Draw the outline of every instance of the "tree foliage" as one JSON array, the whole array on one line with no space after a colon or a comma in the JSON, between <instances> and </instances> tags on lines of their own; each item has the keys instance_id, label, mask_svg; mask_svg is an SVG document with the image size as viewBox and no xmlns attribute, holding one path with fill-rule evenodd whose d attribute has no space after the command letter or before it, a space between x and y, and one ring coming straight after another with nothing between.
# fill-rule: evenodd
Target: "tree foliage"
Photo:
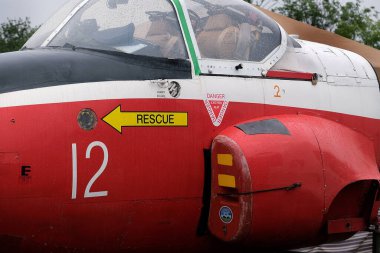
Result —
<instances>
[{"instance_id":1,"label":"tree foliage","mask_svg":"<svg viewBox=\"0 0 380 253\"><path fill-rule=\"evenodd\" d=\"M8 18L8 22L0 24L0 53L14 51L19 50L24 44L33 34L38 28L32 28L31 23L29 18L21 19L21 18L17 20L9 19Z\"/></svg>"},{"instance_id":2,"label":"tree foliage","mask_svg":"<svg viewBox=\"0 0 380 253\"><path fill-rule=\"evenodd\" d=\"M275 11L294 19L301 21L319 28L331 31L347 38L355 40L376 48L380 49L380 22L378 18L378 13L373 7L369 8L363 8L361 0L356 0L356 2L348 2L342 5L338 0L283 0L283 6L276 8Z\"/></svg>"},{"instance_id":3,"label":"tree foliage","mask_svg":"<svg viewBox=\"0 0 380 253\"><path fill-rule=\"evenodd\" d=\"M349 2L342 6L341 12L340 19L337 25L336 33L348 38L356 40L380 49L380 22L377 18L378 13L372 8L366 8L362 9L360 5L360 1L359 0L355 3Z\"/></svg>"}]
</instances>

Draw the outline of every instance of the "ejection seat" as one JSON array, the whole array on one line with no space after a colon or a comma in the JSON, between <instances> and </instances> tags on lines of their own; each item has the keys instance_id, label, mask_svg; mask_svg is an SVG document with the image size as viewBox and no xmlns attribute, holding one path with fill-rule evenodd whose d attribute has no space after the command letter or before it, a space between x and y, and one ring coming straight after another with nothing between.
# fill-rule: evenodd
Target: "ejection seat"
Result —
<instances>
[{"instance_id":1,"label":"ejection seat","mask_svg":"<svg viewBox=\"0 0 380 253\"><path fill-rule=\"evenodd\" d=\"M177 51L181 48L179 45L180 41L178 31L174 29L172 25L169 21L162 17L157 17L156 20L152 20L151 25L146 35L145 39L149 41L155 45L159 45L162 57L171 58L171 55L177 55L181 55L185 52L180 52L180 54Z\"/></svg>"},{"instance_id":2,"label":"ejection seat","mask_svg":"<svg viewBox=\"0 0 380 253\"><path fill-rule=\"evenodd\" d=\"M250 27L248 24L241 24L238 28L227 14L217 14L209 17L202 31L198 34L197 39L201 55L206 58L219 59L229 59L248 60L249 55Z\"/></svg>"},{"instance_id":3,"label":"ejection seat","mask_svg":"<svg viewBox=\"0 0 380 253\"><path fill-rule=\"evenodd\" d=\"M233 59L234 51L235 53L238 37L239 32L237 27L233 26L233 23L230 17L224 14L217 14L209 17L202 31L198 34L197 39L199 48L202 56L206 58L221 59Z\"/></svg>"}]
</instances>

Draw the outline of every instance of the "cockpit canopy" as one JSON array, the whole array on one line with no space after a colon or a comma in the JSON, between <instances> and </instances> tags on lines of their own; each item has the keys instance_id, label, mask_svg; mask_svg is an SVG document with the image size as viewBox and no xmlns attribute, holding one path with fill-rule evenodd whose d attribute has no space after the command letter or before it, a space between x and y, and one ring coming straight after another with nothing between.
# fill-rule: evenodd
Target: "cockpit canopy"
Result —
<instances>
[{"instance_id":1,"label":"cockpit canopy","mask_svg":"<svg viewBox=\"0 0 380 253\"><path fill-rule=\"evenodd\" d=\"M187 51L183 39L181 30L173 8L170 1L164 0L90 0L78 10L58 32L56 35L48 37L42 46L53 47L81 47L105 50L112 50L119 51L130 54L142 55L155 57L187 59ZM36 46L27 42L26 47Z\"/></svg>"},{"instance_id":2,"label":"cockpit canopy","mask_svg":"<svg viewBox=\"0 0 380 253\"><path fill-rule=\"evenodd\" d=\"M202 58L238 60L259 62L263 60L276 48L281 44L281 34L279 26L272 20L250 5L242 1L238 0L186 0L188 11L197 42Z\"/></svg>"},{"instance_id":3,"label":"cockpit canopy","mask_svg":"<svg viewBox=\"0 0 380 253\"><path fill-rule=\"evenodd\" d=\"M117 51L129 54L166 58L188 59L190 54L193 60L205 60L208 65L216 60L226 60L260 64L273 65L273 55L284 45L284 33L277 23L266 16L251 5L241 0L99 0L71 0L62 9L40 28L36 34L25 44L24 48L56 47L69 48L87 48L112 51ZM200 68L204 65L201 61ZM277 61L279 57L277 53L276 57Z\"/></svg>"}]
</instances>

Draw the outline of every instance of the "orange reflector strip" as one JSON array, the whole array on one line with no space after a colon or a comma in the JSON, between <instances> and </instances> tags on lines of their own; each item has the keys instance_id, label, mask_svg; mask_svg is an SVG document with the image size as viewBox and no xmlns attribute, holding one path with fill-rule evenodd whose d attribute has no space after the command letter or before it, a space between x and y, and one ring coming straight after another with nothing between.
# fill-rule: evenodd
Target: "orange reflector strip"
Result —
<instances>
[{"instance_id":1,"label":"orange reflector strip","mask_svg":"<svg viewBox=\"0 0 380 253\"><path fill-rule=\"evenodd\" d=\"M219 186L224 187L232 188L236 188L236 184L235 177L230 175L220 174L218 176L218 182Z\"/></svg>"},{"instance_id":2,"label":"orange reflector strip","mask_svg":"<svg viewBox=\"0 0 380 253\"><path fill-rule=\"evenodd\" d=\"M217 154L217 161L219 165L233 166L233 158L231 154Z\"/></svg>"}]
</instances>

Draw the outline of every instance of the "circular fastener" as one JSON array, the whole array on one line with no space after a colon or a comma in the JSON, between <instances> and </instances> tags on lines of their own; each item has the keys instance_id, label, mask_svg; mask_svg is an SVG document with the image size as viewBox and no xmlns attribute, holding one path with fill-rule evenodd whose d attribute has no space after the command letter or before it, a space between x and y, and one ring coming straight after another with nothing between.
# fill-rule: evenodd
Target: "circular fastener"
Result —
<instances>
[{"instance_id":1,"label":"circular fastener","mask_svg":"<svg viewBox=\"0 0 380 253\"><path fill-rule=\"evenodd\" d=\"M98 121L96 113L91 109L84 109L80 111L77 118L77 121L80 127L85 130L88 131L95 129L96 126Z\"/></svg>"}]
</instances>

